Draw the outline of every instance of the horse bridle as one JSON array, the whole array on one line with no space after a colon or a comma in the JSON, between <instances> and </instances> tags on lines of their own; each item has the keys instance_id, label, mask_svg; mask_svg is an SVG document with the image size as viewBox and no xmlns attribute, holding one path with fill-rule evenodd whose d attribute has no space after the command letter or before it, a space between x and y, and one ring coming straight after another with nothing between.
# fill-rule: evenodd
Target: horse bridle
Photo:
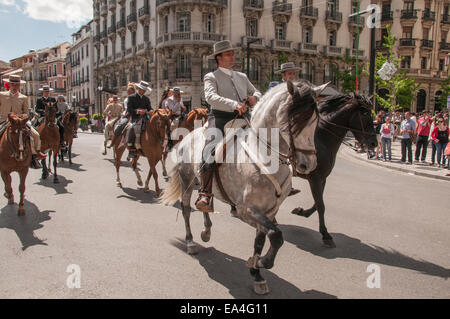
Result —
<instances>
[{"instance_id":1,"label":"horse bridle","mask_svg":"<svg viewBox=\"0 0 450 319\"><path fill-rule=\"evenodd\" d=\"M24 127L21 129L17 128L15 131L16 135L18 133L20 134L19 139L19 147L18 151L15 147L10 135L12 129L12 125L9 125L6 130L5 134L8 147L9 148L11 153L9 157L14 158L18 161L20 160L20 154L24 152L25 148L24 137L28 137L29 135L28 131L26 127Z\"/></svg>"}]
</instances>

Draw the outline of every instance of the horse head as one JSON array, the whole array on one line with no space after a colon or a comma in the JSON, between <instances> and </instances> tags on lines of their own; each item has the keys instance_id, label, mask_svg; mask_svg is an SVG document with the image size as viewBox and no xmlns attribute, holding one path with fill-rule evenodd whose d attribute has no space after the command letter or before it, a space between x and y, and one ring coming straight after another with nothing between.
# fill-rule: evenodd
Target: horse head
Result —
<instances>
[{"instance_id":1,"label":"horse head","mask_svg":"<svg viewBox=\"0 0 450 319\"><path fill-rule=\"evenodd\" d=\"M352 93L353 94L348 95L348 101L346 107L352 114L348 122L348 126L360 144L367 146L372 149L376 148L378 144L374 127L373 122L372 112L373 106L372 102L365 96Z\"/></svg>"},{"instance_id":2,"label":"horse head","mask_svg":"<svg viewBox=\"0 0 450 319\"><path fill-rule=\"evenodd\" d=\"M10 113L8 116L8 122L9 122L6 133L6 139L11 153L11 157L20 162L26 160L25 152L31 153L31 147L29 142L30 138L30 134L27 125L29 118L28 116L23 116Z\"/></svg>"},{"instance_id":3,"label":"horse head","mask_svg":"<svg viewBox=\"0 0 450 319\"><path fill-rule=\"evenodd\" d=\"M45 104L45 123L49 126L47 127L52 128L55 126L56 120L56 110L57 112L56 106L56 102L49 102Z\"/></svg>"},{"instance_id":4,"label":"horse head","mask_svg":"<svg viewBox=\"0 0 450 319\"><path fill-rule=\"evenodd\" d=\"M288 99L288 104L286 113L287 117L282 123L282 136L286 142L290 144L290 159L296 173L308 174L316 169L317 165L317 159L314 135L318 124L318 112L315 92L308 83L304 82L293 83L288 80L287 87L291 99Z\"/></svg>"},{"instance_id":5,"label":"horse head","mask_svg":"<svg viewBox=\"0 0 450 319\"><path fill-rule=\"evenodd\" d=\"M159 109L154 112L152 117L150 121L150 128L153 134L159 139L161 143L164 143L165 138L170 127L170 122L171 114L166 112L165 110Z\"/></svg>"}]
</instances>

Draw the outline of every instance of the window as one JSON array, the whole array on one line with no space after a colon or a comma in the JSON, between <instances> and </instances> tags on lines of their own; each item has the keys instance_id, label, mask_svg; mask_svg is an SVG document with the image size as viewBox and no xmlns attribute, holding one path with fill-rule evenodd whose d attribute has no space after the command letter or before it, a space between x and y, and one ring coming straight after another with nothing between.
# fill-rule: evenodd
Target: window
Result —
<instances>
[{"instance_id":1,"label":"window","mask_svg":"<svg viewBox=\"0 0 450 319\"><path fill-rule=\"evenodd\" d=\"M303 29L303 39L305 43L312 43L313 39L313 28L311 27L307 27Z\"/></svg>"},{"instance_id":2,"label":"window","mask_svg":"<svg viewBox=\"0 0 450 319\"><path fill-rule=\"evenodd\" d=\"M149 26L145 25L147 26L144 26L144 42L148 42L149 40Z\"/></svg>"},{"instance_id":3,"label":"window","mask_svg":"<svg viewBox=\"0 0 450 319\"><path fill-rule=\"evenodd\" d=\"M444 71L445 69L444 70L445 66L445 59L440 59L439 62L439 71Z\"/></svg>"},{"instance_id":4,"label":"window","mask_svg":"<svg viewBox=\"0 0 450 319\"><path fill-rule=\"evenodd\" d=\"M402 61L401 63L401 67L405 69L409 69L411 66L411 56L405 56Z\"/></svg>"},{"instance_id":5,"label":"window","mask_svg":"<svg viewBox=\"0 0 450 319\"><path fill-rule=\"evenodd\" d=\"M180 32L189 32L191 31L190 18L190 13L188 12L182 12L177 14L177 31Z\"/></svg>"},{"instance_id":6,"label":"window","mask_svg":"<svg viewBox=\"0 0 450 319\"><path fill-rule=\"evenodd\" d=\"M284 23L276 23L275 28L275 38L278 40L286 40L286 24Z\"/></svg>"},{"instance_id":7,"label":"window","mask_svg":"<svg viewBox=\"0 0 450 319\"><path fill-rule=\"evenodd\" d=\"M215 15L213 14L203 14L204 28L204 32L209 33L216 33L215 28Z\"/></svg>"},{"instance_id":8,"label":"window","mask_svg":"<svg viewBox=\"0 0 450 319\"><path fill-rule=\"evenodd\" d=\"M86 57L90 56L89 55L89 44L87 44L86 47Z\"/></svg>"},{"instance_id":9,"label":"window","mask_svg":"<svg viewBox=\"0 0 450 319\"><path fill-rule=\"evenodd\" d=\"M179 78L191 78L191 62L190 55L186 54L182 54L177 56L177 62L176 77Z\"/></svg>"},{"instance_id":10,"label":"window","mask_svg":"<svg viewBox=\"0 0 450 319\"><path fill-rule=\"evenodd\" d=\"M404 10L411 11L415 10L414 9L414 1L405 1L404 4Z\"/></svg>"},{"instance_id":11,"label":"window","mask_svg":"<svg viewBox=\"0 0 450 319\"><path fill-rule=\"evenodd\" d=\"M330 32L329 30L329 45L332 46L336 46L337 38L337 32L335 30L331 30Z\"/></svg>"},{"instance_id":12,"label":"window","mask_svg":"<svg viewBox=\"0 0 450 319\"><path fill-rule=\"evenodd\" d=\"M258 20L253 18L249 19L247 19L246 24L246 35L249 37L257 37L258 35Z\"/></svg>"},{"instance_id":13,"label":"window","mask_svg":"<svg viewBox=\"0 0 450 319\"><path fill-rule=\"evenodd\" d=\"M427 59L426 57L422 57L421 60L421 68L423 69L427 69Z\"/></svg>"},{"instance_id":14,"label":"window","mask_svg":"<svg viewBox=\"0 0 450 319\"><path fill-rule=\"evenodd\" d=\"M259 80L260 68L258 59L255 57L250 57L249 70L249 77L250 81L255 82L259 82ZM244 58L243 69L242 71L245 73L247 72L247 60L248 59Z\"/></svg>"},{"instance_id":15,"label":"window","mask_svg":"<svg viewBox=\"0 0 450 319\"><path fill-rule=\"evenodd\" d=\"M132 32L131 35L132 48L133 47L137 46L136 45L136 32Z\"/></svg>"},{"instance_id":16,"label":"window","mask_svg":"<svg viewBox=\"0 0 450 319\"><path fill-rule=\"evenodd\" d=\"M54 81L54 88L57 89L58 88L57 85L57 81Z\"/></svg>"},{"instance_id":17,"label":"window","mask_svg":"<svg viewBox=\"0 0 450 319\"><path fill-rule=\"evenodd\" d=\"M406 38L411 39L412 37L413 32L413 28L411 27L404 27L403 30L403 38Z\"/></svg>"},{"instance_id":18,"label":"window","mask_svg":"<svg viewBox=\"0 0 450 319\"><path fill-rule=\"evenodd\" d=\"M125 41L125 37L121 37L121 51L124 52L125 52L126 48Z\"/></svg>"},{"instance_id":19,"label":"window","mask_svg":"<svg viewBox=\"0 0 450 319\"><path fill-rule=\"evenodd\" d=\"M303 62L302 61L301 66L300 78L307 80L311 82L312 82L312 66L311 62Z\"/></svg>"},{"instance_id":20,"label":"window","mask_svg":"<svg viewBox=\"0 0 450 319\"><path fill-rule=\"evenodd\" d=\"M217 69L217 65L215 59L209 59L207 55L203 55L202 60L202 79L203 79L205 75Z\"/></svg>"}]
</instances>

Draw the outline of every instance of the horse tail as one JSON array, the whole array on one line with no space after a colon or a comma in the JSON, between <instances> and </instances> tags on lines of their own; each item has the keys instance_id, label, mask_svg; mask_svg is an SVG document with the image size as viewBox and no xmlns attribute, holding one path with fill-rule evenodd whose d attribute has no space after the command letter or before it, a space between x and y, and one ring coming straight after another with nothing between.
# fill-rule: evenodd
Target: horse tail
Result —
<instances>
[{"instance_id":1,"label":"horse tail","mask_svg":"<svg viewBox=\"0 0 450 319\"><path fill-rule=\"evenodd\" d=\"M170 181L168 187L164 190L160 200L160 203L167 206L173 206L177 201L181 199L182 193L182 188L181 177L179 169L180 168L180 164L178 163L169 174L170 178Z\"/></svg>"}]
</instances>

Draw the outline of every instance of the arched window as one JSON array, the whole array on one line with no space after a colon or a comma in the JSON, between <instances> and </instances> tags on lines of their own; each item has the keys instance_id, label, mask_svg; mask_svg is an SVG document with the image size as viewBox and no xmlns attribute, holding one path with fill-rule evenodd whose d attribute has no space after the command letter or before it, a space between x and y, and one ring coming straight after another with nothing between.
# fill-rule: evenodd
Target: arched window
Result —
<instances>
[{"instance_id":1,"label":"arched window","mask_svg":"<svg viewBox=\"0 0 450 319\"><path fill-rule=\"evenodd\" d=\"M242 63L243 67L242 73L247 73L247 69L249 72L248 77L251 82L259 82L260 70L260 65L258 59L255 57L250 57L249 62L249 71L247 68L247 58L244 58L243 65Z\"/></svg>"},{"instance_id":2,"label":"arched window","mask_svg":"<svg viewBox=\"0 0 450 319\"><path fill-rule=\"evenodd\" d=\"M203 79L205 75L217 69L217 64L215 60L216 59L211 59L207 56L209 55L203 55L202 58L202 79Z\"/></svg>"},{"instance_id":3,"label":"arched window","mask_svg":"<svg viewBox=\"0 0 450 319\"><path fill-rule=\"evenodd\" d=\"M418 92L417 97L417 112L420 112L426 109L426 106L427 94L425 90L422 89Z\"/></svg>"},{"instance_id":4,"label":"arched window","mask_svg":"<svg viewBox=\"0 0 450 319\"><path fill-rule=\"evenodd\" d=\"M303 79L313 82L312 80L313 78L313 66L311 62L305 61L301 63L300 78Z\"/></svg>"},{"instance_id":5,"label":"arched window","mask_svg":"<svg viewBox=\"0 0 450 319\"><path fill-rule=\"evenodd\" d=\"M191 77L191 59L189 54L181 54L177 56L176 78L190 79Z\"/></svg>"},{"instance_id":6,"label":"arched window","mask_svg":"<svg viewBox=\"0 0 450 319\"><path fill-rule=\"evenodd\" d=\"M435 93L435 111L441 111L444 107L444 105L442 105L441 96L442 98L442 90L441 92L440 90Z\"/></svg>"}]
</instances>

